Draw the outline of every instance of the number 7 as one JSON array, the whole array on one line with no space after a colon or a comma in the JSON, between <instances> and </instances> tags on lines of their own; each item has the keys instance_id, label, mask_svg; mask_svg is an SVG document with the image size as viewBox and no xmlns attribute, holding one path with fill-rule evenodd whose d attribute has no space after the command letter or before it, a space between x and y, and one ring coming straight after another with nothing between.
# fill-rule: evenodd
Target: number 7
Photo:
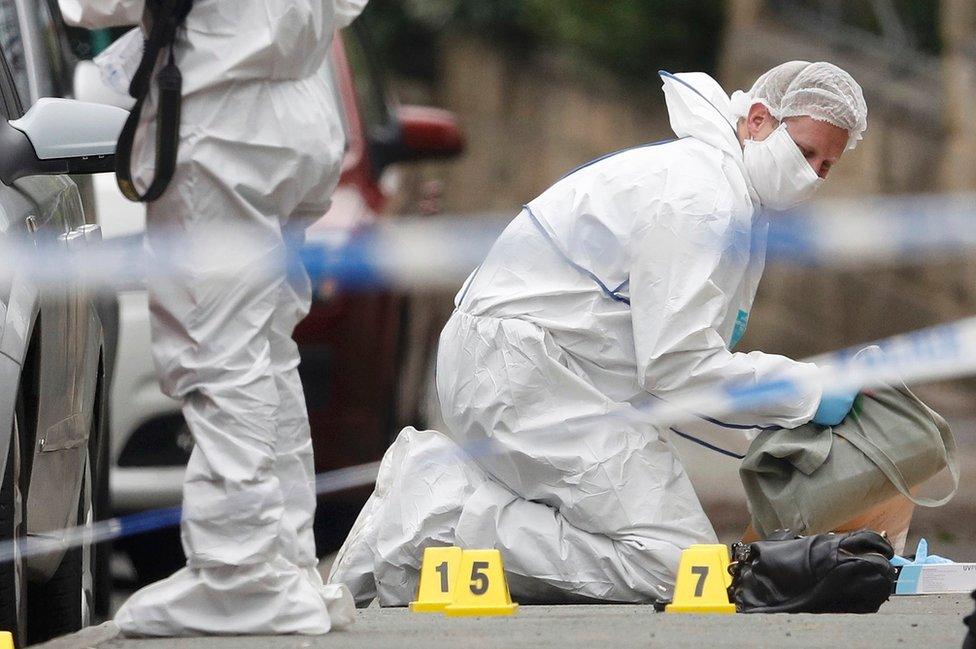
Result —
<instances>
[{"instance_id":1,"label":"number 7","mask_svg":"<svg viewBox=\"0 0 976 649\"><path fill-rule=\"evenodd\" d=\"M709 566L691 566L691 572L699 577L698 581L695 588L694 597L702 597L705 582L709 571Z\"/></svg>"}]
</instances>

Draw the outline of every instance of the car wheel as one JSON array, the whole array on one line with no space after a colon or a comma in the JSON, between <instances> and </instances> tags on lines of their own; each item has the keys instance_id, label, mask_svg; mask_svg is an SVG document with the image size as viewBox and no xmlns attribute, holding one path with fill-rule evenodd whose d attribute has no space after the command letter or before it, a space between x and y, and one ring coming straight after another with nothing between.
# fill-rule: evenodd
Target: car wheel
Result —
<instances>
[{"instance_id":1,"label":"car wheel","mask_svg":"<svg viewBox=\"0 0 976 649\"><path fill-rule=\"evenodd\" d=\"M96 406L100 408L97 414L97 422L93 428L93 433L97 431L98 435L90 440L89 453L90 457L95 458L92 468L93 512L95 522L106 520L112 516L108 473L109 467L109 401L103 377L96 400ZM112 590L111 559L113 548L112 541L102 541L94 546L93 586L94 590L94 616L104 619L110 616Z\"/></svg>"},{"instance_id":2,"label":"car wheel","mask_svg":"<svg viewBox=\"0 0 976 649\"><path fill-rule=\"evenodd\" d=\"M65 553L59 566L50 580L43 584L29 585L27 600L28 639L31 644L43 642L55 637L76 631L92 622L95 603L95 564L96 556L92 541L92 530L95 520L94 486L96 482L93 471L93 454L90 449L86 456L82 485L79 496L77 525L84 528L84 542L79 546L69 548ZM93 436L98 433L97 412L93 419Z\"/></svg>"},{"instance_id":3,"label":"car wheel","mask_svg":"<svg viewBox=\"0 0 976 649\"><path fill-rule=\"evenodd\" d=\"M20 556L19 543L24 533L23 501L20 482L21 454L20 432L25 413L22 400L18 395L11 431L10 445L0 490L0 543L12 542L13 560L0 561L0 629L12 631L17 646L25 646L27 614L25 578L23 562Z\"/></svg>"}]
</instances>

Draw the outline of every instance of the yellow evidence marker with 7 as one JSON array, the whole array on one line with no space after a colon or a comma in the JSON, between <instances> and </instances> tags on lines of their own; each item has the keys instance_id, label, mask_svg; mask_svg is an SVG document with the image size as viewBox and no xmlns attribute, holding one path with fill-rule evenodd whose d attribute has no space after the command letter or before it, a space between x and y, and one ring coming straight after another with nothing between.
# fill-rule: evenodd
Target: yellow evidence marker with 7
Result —
<instances>
[{"instance_id":1,"label":"yellow evidence marker with 7","mask_svg":"<svg viewBox=\"0 0 976 649\"><path fill-rule=\"evenodd\" d=\"M491 550L464 550L456 584L454 590L454 602L443 609L446 616L489 616L512 615L517 611L518 604L512 602L504 571L501 553L496 549Z\"/></svg>"},{"instance_id":2,"label":"yellow evidence marker with 7","mask_svg":"<svg viewBox=\"0 0 976 649\"><path fill-rule=\"evenodd\" d=\"M462 558L463 551L457 547L429 547L424 549L416 600L409 604L411 612L440 612L453 601L454 590Z\"/></svg>"},{"instance_id":3,"label":"yellow evidence marker with 7","mask_svg":"<svg viewBox=\"0 0 976 649\"><path fill-rule=\"evenodd\" d=\"M730 614L736 612L736 606L729 601L727 589L731 583L731 576L728 571L730 563L730 554L727 546L718 544L693 545L682 551L672 603L666 606L665 611L669 613Z\"/></svg>"}]
</instances>

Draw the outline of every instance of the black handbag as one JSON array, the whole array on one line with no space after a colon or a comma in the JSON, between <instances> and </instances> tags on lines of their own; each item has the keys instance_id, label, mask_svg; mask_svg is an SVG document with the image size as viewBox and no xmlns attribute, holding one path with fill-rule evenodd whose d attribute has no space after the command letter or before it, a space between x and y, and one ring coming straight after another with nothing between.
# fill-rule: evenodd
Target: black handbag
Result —
<instances>
[{"instance_id":1,"label":"black handbag","mask_svg":"<svg viewBox=\"0 0 976 649\"><path fill-rule=\"evenodd\" d=\"M742 613L874 613L891 596L896 579L896 570L889 562L895 552L885 537L873 531L863 530L857 532L820 534L809 536L797 536L787 531L775 531L768 539L748 544L736 543L732 548L730 599Z\"/></svg>"}]
</instances>

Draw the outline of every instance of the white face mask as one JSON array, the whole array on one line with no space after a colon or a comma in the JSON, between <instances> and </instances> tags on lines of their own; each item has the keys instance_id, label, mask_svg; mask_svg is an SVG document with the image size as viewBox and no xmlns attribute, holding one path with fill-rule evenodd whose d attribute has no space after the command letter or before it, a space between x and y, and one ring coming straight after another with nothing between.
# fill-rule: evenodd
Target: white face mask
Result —
<instances>
[{"instance_id":1,"label":"white face mask","mask_svg":"<svg viewBox=\"0 0 976 649\"><path fill-rule=\"evenodd\" d=\"M800 149L788 133L785 121L763 141L747 140L744 145L744 162L751 181L764 208L776 210L787 210L809 199L823 185L823 180L814 171L803 155Z\"/></svg>"}]
</instances>

